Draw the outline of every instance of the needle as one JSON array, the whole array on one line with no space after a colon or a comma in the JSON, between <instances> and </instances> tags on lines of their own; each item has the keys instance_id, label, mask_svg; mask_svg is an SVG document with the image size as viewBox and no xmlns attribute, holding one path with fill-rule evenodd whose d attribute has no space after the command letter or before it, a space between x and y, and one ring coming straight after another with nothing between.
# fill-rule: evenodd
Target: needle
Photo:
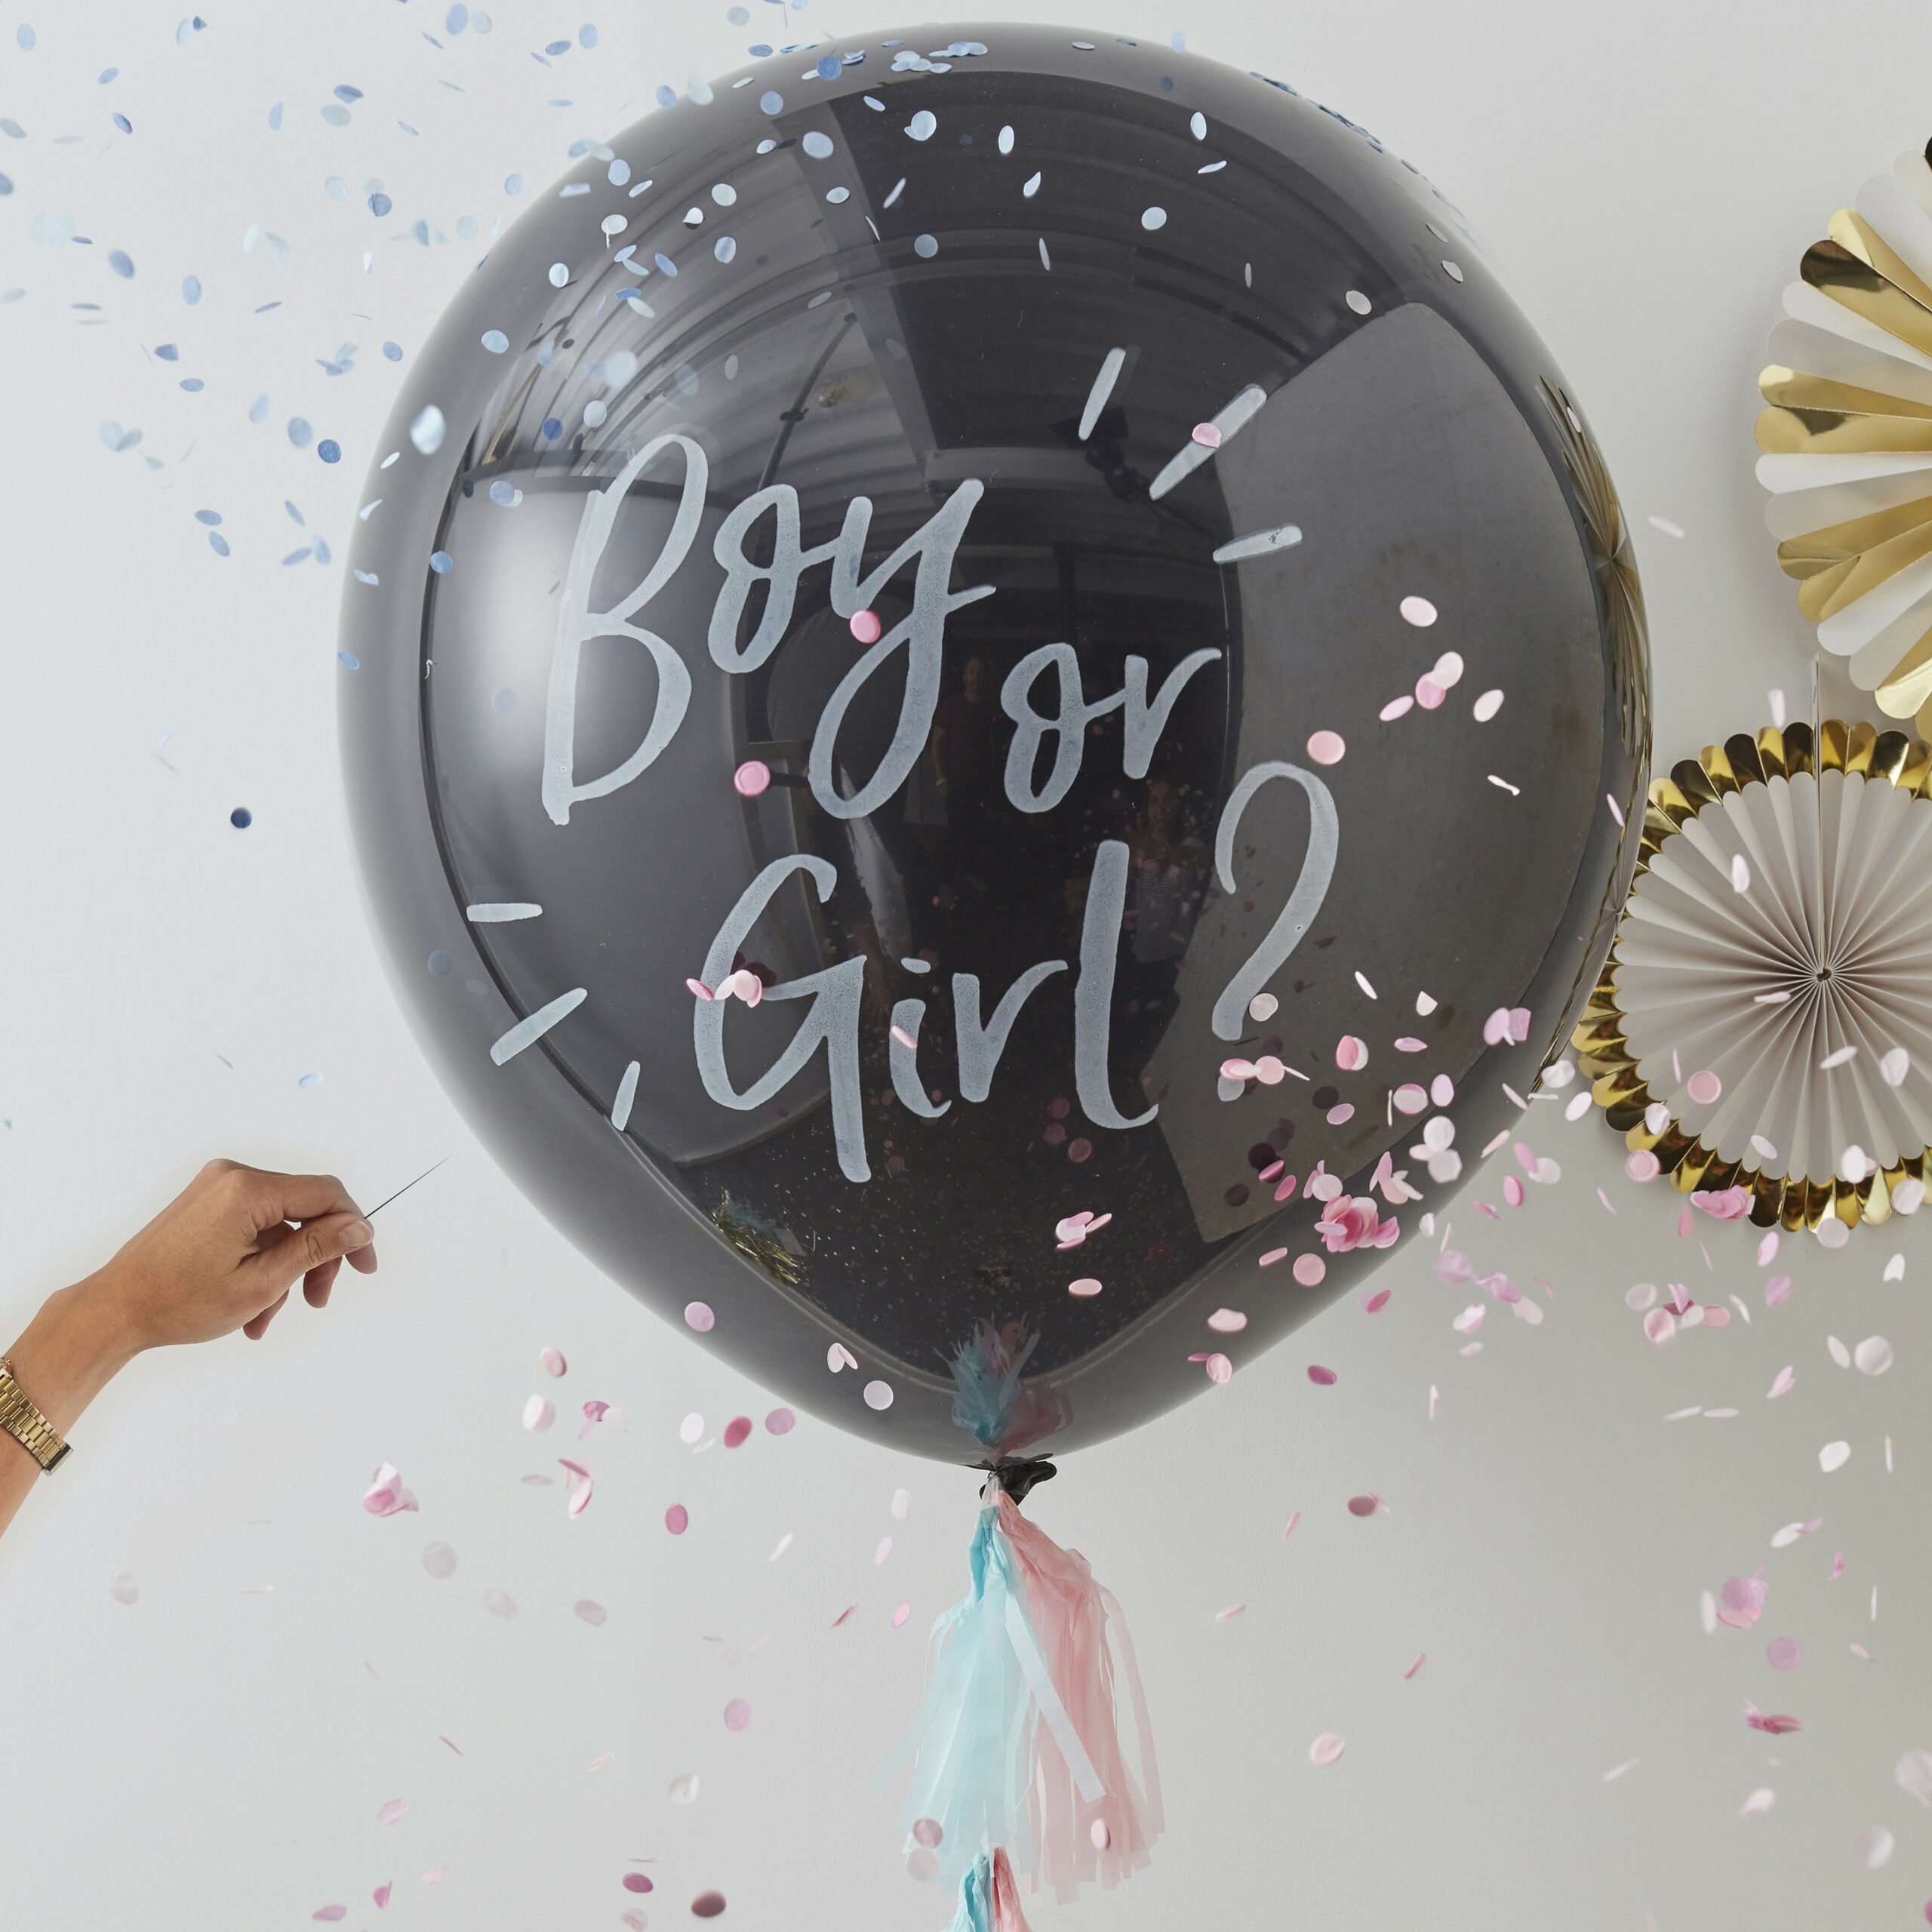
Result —
<instances>
[{"instance_id":1,"label":"needle","mask_svg":"<svg viewBox=\"0 0 1932 1932\"><path fill-rule=\"evenodd\" d=\"M365 1213L362 1218L369 1220L386 1207L440 1168L450 1157L445 1157L444 1160L439 1161Z\"/></svg>"}]
</instances>

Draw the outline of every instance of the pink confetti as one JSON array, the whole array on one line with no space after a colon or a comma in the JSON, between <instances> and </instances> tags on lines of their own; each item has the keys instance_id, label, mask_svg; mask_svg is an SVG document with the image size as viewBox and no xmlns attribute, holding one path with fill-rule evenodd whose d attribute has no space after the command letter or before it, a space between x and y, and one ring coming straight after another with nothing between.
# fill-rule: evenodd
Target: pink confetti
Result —
<instances>
[{"instance_id":1,"label":"pink confetti","mask_svg":"<svg viewBox=\"0 0 1932 1932\"><path fill-rule=\"evenodd\" d=\"M1661 1172L1661 1161L1655 1153L1649 1149L1638 1149L1628 1155L1624 1163L1625 1171L1629 1178L1641 1184L1655 1180Z\"/></svg>"},{"instance_id":2,"label":"pink confetti","mask_svg":"<svg viewBox=\"0 0 1932 1932\"><path fill-rule=\"evenodd\" d=\"M700 1918L712 1918L721 1915L725 1909L726 1902L723 1894L714 1889L699 1893L693 1898L690 1909L694 1915Z\"/></svg>"},{"instance_id":3,"label":"pink confetti","mask_svg":"<svg viewBox=\"0 0 1932 1932\"><path fill-rule=\"evenodd\" d=\"M1643 1327L1647 1337L1654 1343L1661 1345L1671 1340L1675 1334L1678 1324L1676 1318L1668 1308L1657 1308L1651 1310L1644 1318Z\"/></svg>"},{"instance_id":4,"label":"pink confetti","mask_svg":"<svg viewBox=\"0 0 1932 1932\"><path fill-rule=\"evenodd\" d=\"M1339 1761L1345 1749L1345 1741L1340 1734L1331 1732L1320 1734L1312 1743L1309 1753L1311 1763L1318 1767L1327 1767Z\"/></svg>"},{"instance_id":5,"label":"pink confetti","mask_svg":"<svg viewBox=\"0 0 1932 1932\"><path fill-rule=\"evenodd\" d=\"M1438 620L1438 613L1436 608L1430 600L1417 595L1411 595L1402 598L1398 606L1399 614L1404 621L1417 628L1425 628L1432 626Z\"/></svg>"},{"instance_id":6,"label":"pink confetti","mask_svg":"<svg viewBox=\"0 0 1932 1932\"><path fill-rule=\"evenodd\" d=\"M734 788L740 795L748 798L759 796L770 787L772 775L770 768L762 760L752 759L740 763L733 774Z\"/></svg>"},{"instance_id":7,"label":"pink confetti","mask_svg":"<svg viewBox=\"0 0 1932 1932\"><path fill-rule=\"evenodd\" d=\"M709 1332L715 1327L715 1318L714 1312L708 1304L700 1300L694 1300L685 1306L683 1313L687 1325L694 1331L701 1334Z\"/></svg>"},{"instance_id":8,"label":"pink confetti","mask_svg":"<svg viewBox=\"0 0 1932 1932\"><path fill-rule=\"evenodd\" d=\"M1614 821L1620 829L1625 826L1624 814L1614 795L1606 794L1606 802Z\"/></svg>"},{"instance_id":9,"label":"pink confetti","mask_svg":"<svg viewBox=\"0 0 1932 1932\"><path fill-rule=\"evenodd\" d=\"M386 1881L375 1888L372 1896L374 1903L379 1909L386 1908L392 1893L392 1887L390 1882Z\"/></svg>"},{"instance_id":10,"label":"pink confetti","mask_svg":"<svg viewBox=\"0 0 1932 1932\"><path fill-rule=\"evenodd\" d=\"M1218 1623L1226 1622L1244 1614L1246 1607L1244 1604L1236 1604L1223 1607L1215 1614L1215 1620Z\"/></svg>"},{"instance_id":11,"label":"pink confetti","mask_svg":"<svg viewBox=\"0 0 1932 1932\"><path fill-rule=\"evenodd\" d=\"M1423 1666L1426 1661L1426 1653L1419 1653L1417 1657L1404 1673L1404 1681L1411 1681Z\"/></svg>"},{"instance_id":12,"label":"pink confetti","mask_svg":"<svg viewBox=\"0 0 1932 1932\"><path fill-rule=\"evenodd\" d=\"M1441 707L1445 700L1447 694L1440 685L1428 675L1425 675L1418 680L1414 689L1414 697L1417 703L1426 711L1431 711Z\"/></svg>"},{"instance_id":13,"label":"pink confetti","mask_svg":"<svg viewBox=\"0 0 1932 1932\"><path fill-rule=\"evenodd\" d=\"M1490 1014L1484 1024L1484 1038L1486 1044L1521 1044L1527 1042L1532 1018L1529 1009L1498 1008Z\"/></svg>"},{"instance_id":14,"label":"pink confetti","mask_svg":"<svg viewBox=\"0 0 1932 1932\"><path fill-rule=\"evenodd\" d=\"M1363 1300L1361 1305L1366 1312L1373 1314L1379 1312L1389 1303L1392 1291L1385 1288L1372 1292Z\"/></svg>"},{"instance_id":15,"label":"pink confetti","mask_svg":"<svg viewBox=\"0 0 1932 1932\"><path fill-rule=\"evenodd\" d=\"M546 1346L540 1350L539 1361L544 1372L554 1377L561 1377L567 1371L567 1361L561 1352L552 1346Z\"/></svg>"},{"instance_id":16,"label":"pink confetti","mask_svg":"<svg viewBox=\"0 0 1932 1932\"><path fill-rule=\"evenodd\" d=\"M635 1894L648 1894L654 1889L654 1882L648 1875L639 1872L632 1872L623 1875L620 1882L625 1890Z\"/></svg>"},{"instance_id":17,"label":"pink confetti","mask_svg":"<svg viewBox=\"0 0 1932 1932\"><path fill-rule=\"evenodd\" d=\"M1109 1847L1111 1842L1111 1831L1104 1819L1097 1817L1091 1822L1089 1829L1090 1841L1097 1850L1105 1850Z\"/></svg>"},{"instance_id":18,"label":"pink confetti","mask_svg":"<svg viewBox=\"0 0 1932 1932\"><path fill-rule=\"evenodd\" d=\"M1747 1704L1745 1720L1750 1727L1774 1736L1780 1736L1799 1730L1801 1727L1798 1720L1789 1715L1761 1714Z\"/></svg>"},{"instance_id":19,"label":"pink confetti","mask_svg":"<svg viewBox=\"0 0 1932 1932\"><path fill-rule=\"evenodd\" d=\"M1792 1287L1792 1277L1780 1274L1770 1278L1766 1283L1764 1297L1767 1308L1777 1308L1789 1298Z\"/></svg>"},{"instance_id":20,"label":"pink confetti","mask_svg":"<svg viewBox=\"0 0 1932 1932\"><path fill-rule=\"evenodd\" d=\"M574 1614L591 1627L601 1627L607 1620L608 1614L605 1607L592 1599L585 1598L576 1601L573 1605Z\"/></svg>"},{"instance_id":21,"label":"pink confetti","mask_svg":"<svg viewBox=\"0 0 1932 1932\"><path fill-rule=\"evenodd\" d=\"M741 1416L734 1419L726 1427L722 1438L724 1446L728 1449L734 1449L742 1445L752 1434L753 1426L750 1417Z\"/></svg>"},{"instance_id":22,"label":"pink confetti","mask_svg":"<svg viewBox=\"0 0 1932 1932\"><path fill-rule=\"evenodd\" d=\"M1094 1150L1091 1142L1083 1137L1073 1139L1068 1143L1067 1150L1069 1160L1076 1164L1083 1163L1091 1158Z\"/></svg>"},{"instance_id":23,"label":"pink confetti","mask_svg":"<svg viewBox=\"0 0 1932 1932\"><path fill-rule=\"evenodd\" d=\"M1229 1358L1223 1353L1211 1353L1205 1357L1205 1371L1211 1382L1218 1385L1228 1383L1233 1372L1233 1366Z\"/></svg>"},{"instance_id":24,"label":"pink confetti","mask_svg":"<svg viewBox=\"0 0 1932 1932\"><path fill-rule=\"evenodd\" d=\"M1768 1583L1763 1580L1761 1571L1749 1579L1732 1576L1723 1586L1716 1614L1718 1621L1731 1628L1744 1629L1755 1623L1762 1613L1768 1594Z\"/></svg>"},{"instance_id":25,"label":"pink confetti","mask_svg":"<svg viewBox=\"0 0 1932 1932\"><path fill-rule=\"evenodd\" d=\"M835 1342L828 1348L826 1358L827 1367L835 1375L847 1367L856 1371L858 1366L856 1358L844 1344Z\"/></svg>"},{"instance_id":26,"label":"pink confetti","mask_svg":"<svg viewBox=\"0 0 1932 1932\"><path fill-rule=\"evenodd\" d=\"M1334 1385L1337 1380L1336 1371L1320 1364L1309 1364L1306 1370L1307 1380L1318 1386L1331 1386Z\"/></svg>"},{"instance_id":27,"label":"pink confetti","mask_svg":"<svg viewBox=\"0 0 1932 1932\"><path fill-rule=\"evenodd\" d=\"M909 1601L902 1601L895 1608L891 1620L892 1627L895 1629L903 1627L909 1617L910 1607Z\"/></svg>"},{"instance_id":28,"label":"pink confetti","mask_svg":"<svg viewBox=\"0 0 1932 1932\"><path fill-rule=\"evenodd\" d=\"M1335 1062L1339 1069L1344 1071L1358 1070L1367 1065L1368 1051L1366 1044L1358 1035L1343 1035L1335 1048Z\"/></svg>"},{"instance_id":29,"label":"pink confetti","mask_svg":"<svg viewBox=\"0 0 1932 1932\"><path fill-rule=\"evenodd\" d=\"M1780 1637L1771 1641L1766 1649L1766 1659L1771 1668L1781 1672L1787 1672L1796 1667L1801 1659L1800 1647L1795 1640L1788 1637Z\"/></svg>"},{"instance_id":30,"label":"pink confetti","mask_svg":"<svg viewBox=\"0 0 1932 1932\"><path fill-rule=\"evenodd\" d=\"M1294 1279L1302 1286L1312 1287L1319 1285L1325 1277L1326 1265L1323 1257L1312 1254L1306 1254L1297 1257L1293 1265L1292 1271Z\"/></svg>"},{"instance_id":31,"label":"pink confetti","mask_svg":"<svg viewBox=\"0 0 1932 1932\"><path fill-rule=\"evenodd\" d=\"M671 1505L665 1512L664 1521L668 1532L675 1536L681 1536L685 1533L689 1525L689 1514L686 1507L681 1503Z\"/></svg>"},{"instance_id":32,"label":"pink confetti","mask_svg":"<svg viewBox=\"0 0 1932 1932\"><path fill-rule=\"evenodd\" d=\"M395 1823L407 1814L410 1808L409 1801L398 1797L386 1801L378 1809L376 1821L380 1824L387 1825Z\"/></svg>"},{"instance_id":33,"label":"pink confetti","mask_svg":"<svg viewBox=\"0 0 1932 1932\"><path fill-rule=\"evenodd\" d=\"M726 1727L734 1732L741 1732L747 1727L751 1720L751 1709L748 1701L742 1698L734 1698L726 1703L723 1715Z\"/></svg>"},{"instance_id":34,"label":"pink confetti","mask_svg":"<svg viewBox=\"0 0 1932 1932\"><path fill-rule=\"evenodd\" d=\"M862 645L869 645L878 641L882 631L881 620L875 612L867 609L855 613L850 620L850 629L854 638Z\"/></svg>"},{"instance_id":35,"label":"pink confetti","mask_svg":"<svg viewBox=\"0 0 1932 1932\"><path fill-rule=\"evenodd\" d=\"M1207 1319L1207 1326L1218 1333L1238 1333L1246 1328L1248 1318L1245 1313L1223 1307L1216 1309Z\"/></svg>"},{"instance_id":36,"label":"pink confetti","mask_svg":"<svg viewBox=\"0 0 1932 1932\"><path fill-rule=\"evenodd\" d=\"M1404 715L1414 707L1415 700L1411 694L1404 694L1385 704L1378 715L1381 721L1392 721Z\"/></svg>"},{"instance_id":37,"label":"pink confetti","mask_svg":"<svg viewBox=\"0 0 1932 1932\"><path fill-rule=\"evenodd\" d=\"M315 1921L331 1923L340 1921L346 1917L347 1907L341 1904L332 1904L320 1909L312 1913L312 1919Z\"/></svg>"},{"instance_id":38,"label":"pink confetti","mask_svg":"<svg viewBox=\"0 0 1932 1932\"><path fill-rule=\"evenodd\" d=\"M1081 1278L1069 1282L1068 1291L1070 1295L1081 1298L1089 1298L1102 1293L1103 1284L1099 1279L1094 1278Z\"/></svg>"},{"instance_id":39,"label":"pink confetti","mask_svg":"<svg viewBox=\"0 0 1932 1932\"><path fill-rule=\"evenodd\" d=\"M394 1466L385 1462L380 1466L363 1498L363 1506L368 1512L382 1518L417 1509L419 1506L413 1494L402 1487L398 1473Z\"/></svg>"},{"instance_id":40,"label":"pink confetti","mask_svg":"<svg viewBox=\"0 0 1932 1932\"><path fill-rule=\"evenodd\" d=\"M1358 1518L1364 1519L1372 1516L1377 1512L1379 1498L1372 1494L1349 1497L1346 1506L1349 1512Z\"/></svg>"},{"instance_id":41,"label":"pink confetti","mask_svg":"<svg viewBox=\"0 0 1932 1932\"><path fill-rule=\"evenodd\" d=\"M1340 735L1333 731L1324 729L1313 733L1307 741L1307 754L1315 763L1324 766L1332 766L1340 762L1346 754L1346 744Z\"/></svg>"},{"instance_id":42,"label":"pink confetti","mask_svg":"<svg viewBox=\"0 0 1932 1932\"><path fill-rule=\"evenodd\" d=\"M796 1416L789 1407L782 1406L771 1411L764 1419L764 1426L768 1432L774 1436L782 1436L790 1432L795 1425Z\"/></svg>"},{"instance_id":43,"label":"pink confetti","mask_svg":"<svg viewBox=\"0 0 1932 1932\"><path fill-rule=\"evenodd\" d=\"M835 1629L841 1626L852 1617L858 1607L856 1603L847 1607L833 1621L831 1627Z\"/></svg>"},{"instance_id":44,"label":"pink confetti","mask_svg":"<svg viewBox=\"0 0 1932 1932\"><path fill-rule=\"evenodd\" d=\"M1191 439L1195 445L1212 450L1219 448L1222 441L1222 431L1211 421L1195 424L1191 432Z\"/></svg>"},{"instance_id":45,"label":"pink confetti","mask_svg":"<svg viewBox=\"0 0 1932 1932\"><path fill-rule=\"evenodd\" d=\"M1693 1102L1700 1106L1713 1105L1720 1097L1722 1089L1721 1079L1715 1072L1708 1069L1702 1069L1692 1073L1686 1084L1686 1091Z\"/></svg>"},{"instance_id":46,"label":"pink confetti","mask_svg":"<svg viewBox=\"0 0 1932 1932\"><path fill-rule=\"evenodd\" d=\"M687 977L685 983L688 989L700 1000L710 1001L715 998L714 992L704 983L694 977Z\"/></svg>"}]
</instances>

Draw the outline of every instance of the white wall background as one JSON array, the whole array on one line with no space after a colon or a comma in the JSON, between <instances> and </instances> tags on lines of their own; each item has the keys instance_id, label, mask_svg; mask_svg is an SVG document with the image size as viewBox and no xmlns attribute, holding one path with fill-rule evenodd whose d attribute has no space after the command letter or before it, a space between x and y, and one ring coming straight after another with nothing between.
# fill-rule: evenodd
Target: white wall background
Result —
<instances>
[{"instance_id":1,"label":"white wall background","mask_svg":"<svg viewBox=\"0 0 1932 1932\"><path fill-rule=\"evenodd\" d=\"M246 1342L139 1364L100 1403L0 1553L0 1917L44 1932L300 1926L325 1904L404 1932L609 1927L640 1903L661 1929L715 1885L740 1932L940 1925L949 1906L906 1880L869 1769L916 1704L926 1625L961 1587L971 1479L873 1451L813 1423L733 1452L681 1444L680 1418L764 1414L766 1399L595 1275L493 1170L424 1068L383 983L357 906L334 753L332 636L341 565L287 567L289 498L340 555L394 377L380 342L416 348L481 246L393 241L408 219L494 220L512 171L541 186L573 138L621 128L665 82L732 67L779 14L733 29L724 8L491 0L496 31L429 47L441 0L207 0L208 29L177 45L180 0L8 0L0 9L0 167L17 185L1 213L0 403L0 583L5 585L0 1329L100 1258L211 1153L335 1169L369 1200L447 1154L451 1164L381 1220L382 1273ZM1372 1322L1351 1302L1177 1417L1066 1467L1035 1513L1092 1558L1130 1609L1161 1741L1171 1827L1152 1872L1036 1927L1618 1928L1904 1927L1932 1893L1932 1820L1894 1784L1899 1755L1932 1743L1932 1319L1921 1230L1861 1231L1838 1255L1787 1246L1793 1300L1767 1314L1749 1235L1708 1223L1678 1240L1675 1198L1630 1186L1607 1131L1546 1107L1534 1137L1566 1178L1494 1225L1461 1200L1457 1244L1554 1293L1540 1328L1491 1318L1467 1358L1425 1248L1386 1266L1394 1300ZM1411 155L1467 210L1592 415L1633 515L1653 617L1660 758L1764 720L1768 686L1808 709L1807 640L1760 525L1749 435L1762 336L1798 254L1863 178L1925 138L1931 46L1920 0L1554 5L1544 0L1370 0L1289 8L1211 0L1182 11L1194 48L1285 77ZM583 1518L521 1480L571 1450L518 1423L536 1390L622 1404L631 1427L585 1444L598 1488ZM1622 1300L1631 1282L1678 1278L1755 1318L1653 1349ZM1772 1592L1756 1631L1703 1634L1698 1593L1765 1562ZM1880 1380L1833 1367L1827 1333L1890 1338L1899 1365ZM376 1521L358 1503L379 1460L399 1463L421 1513ZM1097 25L1164 38L1175 14L1123 0ZM589 19L601 41L544 70L528 53ZM331 469L283 435L297 413L346 451ZM94 248L36 246L36 215L71 214ZM158 469L103 446L101 420L138 427ZM902 23L863 0L793 29ZM1746 1698L1804 1722L1782 1740L1746 1728ZM365 91L346 129L318 115L337 82ZM235 554L214 557L192 512L218 508ZM286 240L286 273L242 237L255 223ZM1860 1832L1895 1833L1891 1862L1865 1869ZM619 1888L630 1859L654 1859L650 1899ZM1817 1515L1819 1534L1774 1552L1779 1524ZM1764 1663L1774 1635L1804 1647L1789 1676ZM1332 1728L1347 1755L1318 1771L1306 1747ZM1344 1500L1373 1489L1394 1513L1359 1521ZM441 1582L420 1561L432 1540L460 1558ZM1737 1409L1734 1420L1663 1420L1692 1404ZM352 374L318 368L346 340L361 346ZM369 176L395 200L386 222L362 205ZM1841 1436L1850 1465L1821 1475L1819 1446ZM560 1386L537 1371L546 1343L571 1359Z\"/></svg>"}]
</instances>

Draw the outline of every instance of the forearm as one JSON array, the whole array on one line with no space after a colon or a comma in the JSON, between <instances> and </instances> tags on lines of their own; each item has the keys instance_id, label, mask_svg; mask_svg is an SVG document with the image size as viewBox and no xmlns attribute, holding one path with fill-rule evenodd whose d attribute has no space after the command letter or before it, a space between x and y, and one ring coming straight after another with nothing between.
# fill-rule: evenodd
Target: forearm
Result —
<instances>
[{"instance_id":1,"label":"forearm","mask_svg":"<svg viewBox=\"0 0 1932 1932\"><path fill-rule=\"evenodd\" d=\"M51 1294L6 1355L13 1364L15 1380L55 1430L65 1437L97 1395L136 1352L109 1298L91 1278ZM42 1472L29 1451L10 1436L0 1433L0 1534L3 1532Z\"/></svg>"}]
</instances>

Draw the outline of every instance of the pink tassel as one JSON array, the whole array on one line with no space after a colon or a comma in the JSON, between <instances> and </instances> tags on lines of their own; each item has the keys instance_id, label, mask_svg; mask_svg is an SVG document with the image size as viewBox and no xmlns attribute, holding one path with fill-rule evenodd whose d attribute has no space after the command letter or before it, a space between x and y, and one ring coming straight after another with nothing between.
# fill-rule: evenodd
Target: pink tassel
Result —
<instances>
[{"instance_id":1,"label":"pink tassel","mask_svg":"<svg viewBox=\"0 0 1932 1932\"><path fill-rule=\"evenodd\" d=\"M1042 1727L1035 1746L1038 1765L1031 1800L1038 1854L1033 1882L1050 1886L1063 1902L1075 1898L1079 1884L1095 1880L1109 1888L1146 1865L1163 1823L1157 1770L1143 1687L1118 1604L1094 1579L1084 1558L1054 1543L1003 1492L998 1500L999 1527L1014 1552L1019 1585L1054 1690L1104 1791L1097 1802L1084 1798L1050 1727ZM1131 1771L1117 1725L1115 1671L1109 1638L1118 1647L1121 1668L1133 1706L1139 1778Z\"/></svg>"},{"instance_id":2,"label":"pink tassel","mask_svg":"<svg viewBox=\"0 0 1932 1932\"><path fill-rule=\"evenodd\" d=\"M992 1897L993 1912L992 1932L1031 1932L1020 1904L1018 1887L1007 1852L1002 1848L995 1848L991 1857Z\"/></svg>"}]
</instances>

